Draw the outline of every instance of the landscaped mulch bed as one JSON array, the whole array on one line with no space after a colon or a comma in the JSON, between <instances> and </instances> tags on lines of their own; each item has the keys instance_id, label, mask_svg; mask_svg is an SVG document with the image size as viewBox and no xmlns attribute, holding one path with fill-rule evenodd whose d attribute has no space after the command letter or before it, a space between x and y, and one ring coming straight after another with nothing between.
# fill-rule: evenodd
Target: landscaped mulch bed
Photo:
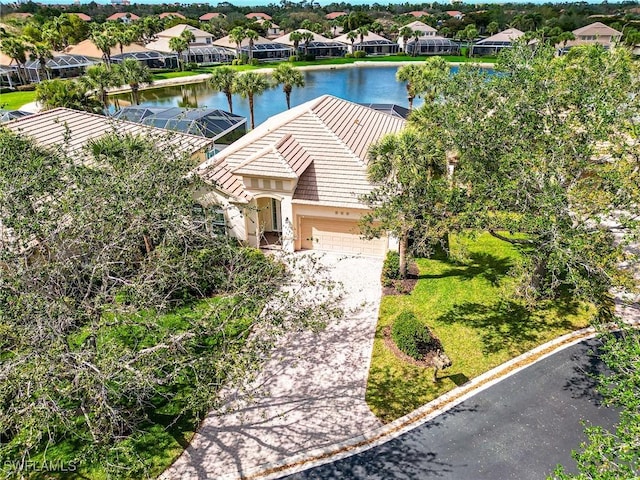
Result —
<instances>
[{"instance_id":1,"label":"landscaped mulch bed","mask_svg":"<svg viewBox=\"0 0 640 480\"><path fill-rule=\"evenodd\" d=\"M425 368L431 368L435 367L433 362L437 355L438 350L442 352L444 351L441 344L440 340L435 337L431 331L429 331L432 340L429 345L429 349L425 352L422 360L417 360L401 351L394 342L391 333L391 327L386 325L383 329L384 342L387 348L392 351L397 358L409 364Z\"/></svg>"},{"instance_id":2,"label":"landscaped mulch bed","mask_svg":"<svg viewBox=\"0 0 640 480\"><path fill-rule=\"evenodd\" d=\"M395 279L392 286L383 286L382 292L383 296L392 295L403 295L411 293L417 284L419 275L419 270L417 265L415 262L411 262L408 269L408 274L406 279L396 280Z\"/></svg>"}]
</instances>

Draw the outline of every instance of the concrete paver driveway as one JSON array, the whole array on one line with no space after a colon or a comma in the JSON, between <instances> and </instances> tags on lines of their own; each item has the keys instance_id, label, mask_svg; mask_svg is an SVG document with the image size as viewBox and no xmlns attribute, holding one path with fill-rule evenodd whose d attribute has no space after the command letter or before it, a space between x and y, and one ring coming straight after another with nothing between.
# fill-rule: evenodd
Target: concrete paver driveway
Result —
<instances>
[{"instance_id":1,"label":"concrete paver driveway","mask_svg":"<svg viewBox=\"0 0 640 480\"><path fill-rule=\"evenodd\" d=\"M325 330L317 334L309 332L291 332L281 343L256 380L253 399L241 399L234 404L235 412L221 416L211 415L207 417L192 443L178 460L161 477L167 479L203 479L236 478L261 465L286 460L292 456L312 449L327 446L380 426L379 422L366 405L364 397L381 292L380 277L382 260L364 257L349 257L325 254L320 261L329 267L333 279L342 283L345 290L343 305L346 310L358 308L340 320L329 324Z\"/></svg>"}]
</instances>

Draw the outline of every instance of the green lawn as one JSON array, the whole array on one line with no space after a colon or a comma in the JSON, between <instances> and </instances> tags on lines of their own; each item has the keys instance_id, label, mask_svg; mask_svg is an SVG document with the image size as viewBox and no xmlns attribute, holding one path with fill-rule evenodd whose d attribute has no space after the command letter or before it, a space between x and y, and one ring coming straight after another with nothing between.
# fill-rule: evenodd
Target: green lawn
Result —
<instances>
[{"instance_id":1,"label":"green lawn","mask_svg":"<svg viewBox=\"0 0 640 480\"><path fill-rule=\"evenodd\" d=\"M507 274L509 267L519 254L511 245L485 234L473 240L465 237L452 237L451 247L458 262L441 259L418 259L419 279L415 289L410 295L386 296L382 300L367 388L367 401L372 410L381 420L388 422L408 413L448 391L520 354L561 335L588 325L594 311L591 307L575 303L568 299L549 302L532 312L516 301L500 300L504 293L513 289L512 281ZM435 385L432 380L433 370L409 365L398 359L384 344L382 331L385 326L390 325L399 313L405 309L413 311L440 339L454 365L438 375L442 379Z\"/></svg>"},{"instance_id":2,"label":"green lawn","mask_svg":"<svg viewBox=\"0 0 640 480\"><path fill-rule=\"evenodd\" d=\"M200 69L183 71L177 71L157 73L152 73L152 78L154 81L157 80L173 78L178 78L199 75L205 73L210 73L210 69L205 69L204 68Z\"/></svg>"},{"instance_id":3,"label":"green lawn","mask_svg":"<svg viewBox=\"0 0 640 480\"><path fill-rule=\"evenodd\" d=\"M16 92L4 93L0 93L0 108L7 110L15 110L19 109L25 104L35 101L35 91L14 91Z\"/></svg>"}]
</instances>

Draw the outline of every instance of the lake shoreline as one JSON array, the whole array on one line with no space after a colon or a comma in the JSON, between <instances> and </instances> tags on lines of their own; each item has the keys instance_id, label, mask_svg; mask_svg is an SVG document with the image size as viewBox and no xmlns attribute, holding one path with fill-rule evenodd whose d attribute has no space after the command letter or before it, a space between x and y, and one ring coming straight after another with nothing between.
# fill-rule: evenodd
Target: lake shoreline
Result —
<instances>
[{"instance_id":1,"label":"lake shoreline","mask_svg":"<svg viewBox=\"0 0 640 480\"><path fill-rule=\"evenodd\" d=\"M412 61L384 62L361 61L345 64L309 65L295 68L304 71L326 71L365 67L400 67L405 65L419 63ZM205 82L213 75L209 73L197 75L158 80L146 85L141 85L139 90L148 90L172 86L177 86L201 83ZM448 62L449 65L454 67L466 64L477 66L481 68L494 68L495 64L491 63L477 62ZM113 95L131 92L131 88L128 85L124 86L109 88L108 94ZM275 68L262 68L248 71L264 74L271 74ZM247 72L239 72L240 75Z\"/></svg>"}]
</instances>

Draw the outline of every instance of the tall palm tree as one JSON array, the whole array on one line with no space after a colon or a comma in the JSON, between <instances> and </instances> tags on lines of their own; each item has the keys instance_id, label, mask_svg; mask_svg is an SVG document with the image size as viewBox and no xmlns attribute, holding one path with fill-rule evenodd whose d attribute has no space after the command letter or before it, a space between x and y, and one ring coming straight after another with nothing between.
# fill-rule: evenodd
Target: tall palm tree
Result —
<instances>
[{"instance_id":1,"label":"tall palm tree","mask_svg":"<svg viewBox=\"0 0 640 480\"><path fill-rule=\"evenodd\" d=\"M398 33L399 37L402 37L405 47L405 52L406 50L406 46L410 37L412 36L413 32L411 28L407 26L403 26L399 31Z\"/></svg>"},{"instance_id":2,"label":"tall palm tree","mask_svg":"<svg viewBox=\"0 0 640 480\"><path fill-rule=\"evenodd\" d=\"M229 67L223 67L218 67L214 69L209 80L209 85L215 90L224 93L227 99L229 107L229 111L233 114L233 105L232 98L234 83L237 75L236 71Z\"/></svg>"},{"instance_id":3,"label":"tall palm tree","mask_svg":"<svg viewBox=\"0 0 640 480\"><path fill-rule=\"evenodd\" d=\"M127 84L131 89L131 93L132 101L135 105L139 105L139 92L140 84L146 83L150 84L152 80L151 74L147 66L132 58L126 58L119 64L115 65L113 69L115 77L122 84Z\"/></svg>"},{"instance_id":4,"label":"tall palm tree","mask_svg":"<svg viewBox=\"0 0 640 480\"><path fill-rule=\"evenodd\" d=\"M119 49L121 57L123 54L124 46L127 46L133 43L135 36L133 28L127 26L121 22L114 22L112 26L111 24L108 29L110 34L113 38L115 42Z\"/></svg>"},{"instance_id":5,"label":"tall palm tree","mask_svg":"<svg viewBox=\"0 0 640 480\"><path fill-rule=\"evenodd\" d=\"M24 66L27 60L27 44L19 38L14 36L6 37L0 40L0 51L10 57L16 64L19 81L25 84L28 82Z\"/></svg>"},{"instance_id":6,"label":"tall palm tree","mask_svg":"<svg viewBox=\"0 0 640 480\"><path fill-rule=\"evenodd\" d=\"M487 32L491 35L493 35L499 31L499 26L498 22L494 21L491 21L487 26Z\"/></svg>"},{"instance_id":7,"label":"tall palm tree","mask_svg":"<svg viewBox=\"0 0 640 480\"><path fill-rule=\"evenodd\" d=\"M110 68L111 62L111 49L117 44L117 40L113 36L107 29L103 30L95 29L90 33L90 38L94 44L103 54L103 59L108 68Z\"/></svg>"},{"instance_id":8,"label":"tall palm tree","mask_svg":"<svg viewBox=\"0 0 640 480\"><path fill-rule=\"evenodd\" d=\"M309 55L308 52L309 43L313 40L314 36L312 32L308 31L304 31L301 35L304 42L304 47L305 57Z\"/></svg>"},{"instance_id":9,"label":"tall palm tree","mask_svg":"<svg viewBox=\"0 0 640 480\"><path fill-rule=\"evenodd\" d=\"M293 41L294 51L296 55L300 52L298 52L299 43L303 40L302 35L302 33L298 31L294 31L290 33L289 38L289 39L292 43Z\"/></svg>"},{"instance_id":10,"label":"tall palm tree","mask_svg":"<svg viewBox=\"0 0 640 480\"><path fill-rule=\"evenodd\" d=\"M38 62L41 73L41 80L50 79L50 76L46 66L47 61L53 58L53 54L47 43L41 42L37 42L30 46L30 60L37 60Z\"/></svg>"},{"instance_id":11,"label":"tall palm tree","mask_svg":"<svg viewBox=\"0 0 640 480\"><path fill-rule=\"evenodd\" d=\"M418 52L418 46L419 48L418 42L420 37L424 35L424 32L419 30L414 30L412 33L412 38L414 39L414 43L413 56L417 56Z\"/></svg>"},{"instance_id":12,"label":"tall palm tree","mask_svg":"<svg viewBox=\"0 0 640 480\"><path fill-rule=\"evenodd\" d=\"M255 128L254 109L254 97L261 94L270 87L269 83L264 75L253 72L248 72L238 76L235 80L233 90L244 98L248 98L249 104L251 129Z\"/></svg>"},{"instance_id":13,"label":"tall palm tree","mask_svg":"<svg viewBox=\"0 0 640 480\"><path fill-rule=\"evenodd\" d=\"M240 26L233 28L229 33L230 38L236 45L236 50L237 58L240 59L241 55L241 49L242 43L246 37L246 29Z\"/></svg>"},{"instance_id":14,"label":"tall palm tree","mask_svg":"<svg viewBox=\"0 0 640 480\"><path fill-rule=\"evenodd\" d=\"M104 110L108 109L108 100L107 89L110 87L115 86L119 83L113 72L108 69L105 64L99 64L87 68L84 75L79 80L79 85L85 89L85 95L95 95L101 103Z\"/></svg>"},{"instance_id":15,"label":"tall palm tree","mask_svg":"<svg viewBox=\"0 0 640 480\"><path fill-rule=\"evenodd\" d=\"M170 38L169 43L169 47L172 51L176 52L178 56L178 60L181 70L185 69L184 68L184 61L182 53L188 49L188 43L186 39L180 36L176 37Z\"/></svg>"},{"instance_id":16,"label":"tall palm tree","mask_svg":"<svg viewBox=\"0 0 640 480\"><path fill-rule=\"evenodd\" d=\"M186 29L181 33L180 37L184 39L186 42L187 58L187 62L189 62L190 56L190 47L191 43L195 41L195 36L191 30Z\"/></svg>"},{"instance_id":17,"label":"tall palm tree","mask_svg":"<svg viewBox=\"0 0 640 480\"><path fill-rule=\"evenodd\" d=\"M396 80L406 82L407 98L408 98L409 110L413 110L413 101L420 93L422 86L422 80L424 69L424 65L408 64L399 68L396 74Z\"/></svg>"},{"instance_id":18,"label":"tall palm tree","mask_svg":"<svg viewBox=\"0 0 640 480\"><path fill-rule=\"evenodd\" d=\"M272 73L275 85L282 85L286 97L287 109L290 109L290 98L293 87L305 87L305 80L303 74L288 63L280 63Z\"/></svg>"},{"instance_id":19,"label":"tall palm tree","mask_svg":"<svg viewBox=\"0 0 640 480\"><path fill-rule=\"evenodd\" d=\"M357 29L357 32L360 38L360 41L361 49L364 50L363 44L364 42L364 38L369 34L369 30L366 26L362 26Z\"/></svg>"},{"instance_id":20,"label":"tall palm tree","mask_svg":"<svg viewBox=\"0 0 640 480\"><path fill-rule=\"evenodd\" d=\"M358 32L354 30L349 32L348 31L347 38L351 43L351 53L355 53L354 47L354 43L355 41L358 37Z\"/></svg>"},{"instance_id":21,"label":"tall palm tree","mask_svg":"<svg viewBox=\"0 0 640 480\"><path fill-rule=\"evenodd\" d=\"M248 29L245 33L249 43L249 62L252 62L253 58L253 51L254 43L259 37L258 33L254 30L252 29Z\"/></svg>"}]
</instances>

